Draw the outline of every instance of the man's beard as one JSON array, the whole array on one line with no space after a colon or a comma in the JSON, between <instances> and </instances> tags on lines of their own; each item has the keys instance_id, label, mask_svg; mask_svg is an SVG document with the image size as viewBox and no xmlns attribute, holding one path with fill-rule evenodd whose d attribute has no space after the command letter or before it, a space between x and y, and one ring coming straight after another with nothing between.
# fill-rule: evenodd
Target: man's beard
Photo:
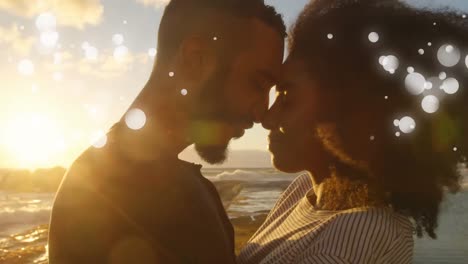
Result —
<instances>
[{"instance_id":1,"label":"man's beard","mask_svg":"<svg viewBox=\"0 0 468 264\"><path fill-rule=\"evenodd\" d=\"M224 88L226 84L228 74L231 70L227 62L223 66L218 68L218 69L209 80L205 83L199 98L198 102L200 102L196 108L192 117L192 121L196 124L191 133L194 138L195 149L199 156L205 161L211 164L222 164L227 158L229 142L223 143L217 142L215 139L215 133L221 131L208 124L217 124L217 126L226 126L229 122L230 118L226 106L228 102L225 97Z\"/></svg>"},{"instance_id":2,"label":"man's beard","mask_svg":"<svg viewBox=\"0 0 468 264\"><path fill-rule=\"evenodd\" d=\"M227 158L228 152L228 145L204 145L195 143L195 149L199 156L205 161L211 164L220 164L224 163Z\"/></svg>"}]
</instances>

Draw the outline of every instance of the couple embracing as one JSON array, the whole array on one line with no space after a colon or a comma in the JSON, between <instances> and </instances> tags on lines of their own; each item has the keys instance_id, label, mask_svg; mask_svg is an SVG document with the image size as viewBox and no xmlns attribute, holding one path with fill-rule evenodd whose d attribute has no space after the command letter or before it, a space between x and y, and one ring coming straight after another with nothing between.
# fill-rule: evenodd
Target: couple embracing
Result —
<instances>
[{"instance_id":1,"label":"couple embracing","mask_svg":"<svg viewBox=\"0 0 468 264\"><path fill-rule=\"evenodd\" d=\"M466 92L461 91L440 103L437 110L429 114L426 107L419 104L421 94L404 86L414 69L431 75L441 72L441 65L428 46L425 57L417 51L429 42L438 47L448 42L462 46L468 37L466 27L454 13L417 10L393 0L315 0L306 6L288 34L280 14L261 0L171 0L165 9L159 29L157 58L149 81L129 109L141 109L146 115L146 125L138 130L129 129L124 118L109 130L107 145L102 149L90 148L81 154L67 172L56 197L52 213L49 238L50 263L354 263L412 263L413 235L435 237L439 207L446 190L457 191L460 175L456 169L466 142L462 136L467 132ZM281 171L293 173L304 171L283 193L261 226L236 257L234 250L234 231L214 185L200 174L201 166L178 160L179 153L193 144L201 158L210 163L221 163L227 158L229 141L242 136L256 122L269 130L269 148L274 166ZM275 85L277 92L276 102L268 109L269 90ZM449 71L463 82L463 68L455 65ZM283 63L286 38L288 56Z\"/></svg>"}]
</instances>

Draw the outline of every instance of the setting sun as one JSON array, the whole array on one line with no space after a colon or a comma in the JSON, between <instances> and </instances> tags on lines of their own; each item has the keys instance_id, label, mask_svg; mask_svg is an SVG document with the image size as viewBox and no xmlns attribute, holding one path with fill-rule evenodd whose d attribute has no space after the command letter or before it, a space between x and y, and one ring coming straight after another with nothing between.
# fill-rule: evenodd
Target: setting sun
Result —
<instances>
[{"instance_id":1,"label":"setting sun","mask_svg":"<svg viewBox=\"0 0 468 264\"><path fill-rule=\"evenodd\" d=\"M45 114L41 113L19 113L12 117L6 121L5 126L4 135L2 136L3 142L8 152L20 167L31 168L53 165L59 155L63 155L63 153L67 148L65 140L62 135L62 129L57 122Z\"/></svg>"}]
</instances>

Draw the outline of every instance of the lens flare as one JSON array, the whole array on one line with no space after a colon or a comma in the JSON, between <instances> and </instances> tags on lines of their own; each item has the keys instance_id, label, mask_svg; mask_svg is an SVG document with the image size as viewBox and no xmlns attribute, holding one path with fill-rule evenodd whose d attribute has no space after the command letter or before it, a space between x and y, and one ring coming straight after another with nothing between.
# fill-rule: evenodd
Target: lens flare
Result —
<instances>
[{"instance_id":1,"label":"lens flare","mask_svg":"<svg viewBox=\"0 0 468 264\"><path fill-rule=\"evenodd\" d=\"M54 30L56 26L56 19L54 15L52 13L46 12L47 13L42 13L37 17L35 22L37 29L41 31L45 31Z\"/></svg>"},{"instance_id":2,"label":"lens flare","mask_svg":"<svg viewBox=\"0 0 468 264\"><path fill-rule=\"evenodd\" d=\"M369 32L368 38L370 42L375 43L379 41L379 34L375 32L371 32L370 34Z\"/></svg>"},{"instance_id":3,"label":"lens flare","mask_svg":"<svg viewBox=\"0 0 468 264\"><path fill-rule=\"evenodd\" d=\"M99 149L104 147L107 143L107 136L104 132L100 131L98 132L97 132L92 141L92 144L94 147Z\"/></svg>"},{"instance_id":4,"label":"lens flare","mask_svg":"<svg viewBox=\"0 0 468 264\"><path fill-rule=\"evenodd\" d=\"M124 38L122 34L114 34L112 38L112 43L113 41L114 45L119 46L123 44L124 40Z\"/></svg>"},{"instance_id":5,"label":"lens flare","mask_svg":"<svg viewBox=\"0 0 468 264\"><path fill-rule=\"evenodd\" d=\"M142 128L143 128L146 123L146 117L145 113L141 110L136 108L129 110L125 117L125 121L128 127L133 130L138 130Z\"/></svg>"},{"instance_id":6,"label":"lens flare","mask_svg":"<svg viewBox=\"0 0 468 264\"><path fill-rule=\"evenodd\" d=\"M437 54L437 57L440 63L444 66L448 67L452 67L456 65L460 61L461 55L460 50L456 47L452 45L448 44L445 44L440 47Z\"/></svg>"},{"instance_id":7,"label":"lens flare","mask_svg":"<svg viewBox=\"0 0 468 264\"><path fill-rule=\"evenodd\" d=\"M416 123L414 119L408 116L405 116L400 120L398 125L400 130L404 133L407 134L411 133L415 130L416 126Z\"/></svg>"},{"instance_id":8,"label":"lens flare","mask_svg":"<svg viewBox=\"0 0 468 264\"><path fill-rule=\"evenodd\" d=\"M405 79L405 86L408 91L409 92L414 95L418 95L422 93L425 89L426 80L424 76L422 74L415 72L408 74Z\"/></svg>"},{"instance_id":9,"label":"lens flare","mask_svg":"<svg viewBox=\"0 0 468 264\"><path fill-rule=\"evenodd\" d=\"M425 112L431 114L437 112L437 111L439 108L440 103L438 98L432 95L427 95L429 96L425 96L421 104L422 107Z\"/></svg>"},{"instance_id":10,"label":"lens flare","mask_svg":"<svg viewBox=\"0 0 468 264\"><path fill-rule=\"evenodd\" d=\"M158 51L154 48L150 48L148 51L148 56L154 58L156 56L157 52Z\"/></svg>"},{"instance_id":11,"label":"lens flare","mask_svg":"<svg viewBox=\"0 0 468 264\"><path fill-rule=\"evenodd\" d=\"M393 55L388 55L383 59L382 64L383 68L387 71L391 73L393 73L398 69L399 65L399 61L397 57Z\"/></svg>"},{"instance_id":12,"label":"lens flare","mask_svg":"<svg viewBox=\"0 0 468 264\"><path fill-rule=\"evenodd\" d=\"M446 92L448 94L454 94L458 92L460 86L458 80L454 78L447 78L443 83L440 88Z\"/></svg>"},{"instance_id":13,"label":"lens flare","mask_svg":"<svg viewBox=\"0 0 468 264\"><path fill-rule=\"evenodd\" d=\"M123 46L118 46L118 47L114 49L114 51L113 55L115 60L120 61L124 60L128 54L128 49L127 47L122 45Z\"/></svg>"},{"instance_id":14,"label":"lens flare","mask_svg":"<svg viewBox=\"0 0 468 264\"><path fill-rule=\"evenodd\" d=\"M85 58L88 60L92 61L97 60L99 52L98 52L97 48L96 48L92 46L88 46L85 50Z\"/></svg>"},{"instance_id":15,"label":"lens flare","mask_svg":"<svg viewBox=\"0 0 468 264\"><path fill-rule=\"evenodd\" d=\"M47 48L54 48L57 44L59 37L59 36L58 32L54 31L44 31L46 32L42 32L40 36L40 40L43 46L44 46Z\"/></svg>"},{"instance_id":16,"label":"lens flare","mask_svg":"<svg viewBox=\"0 0 468 264\"><path fill-rule=\"evenodd\" d=\"M447 78L447 74L445 72L441 72L439 75L439 79L441 80L445 80Z\"/></svg>"},{"instance_id":17,"label":"lens flare","mask_svg":"<svg viewBox=\"0 0 468 264\"><path fill-rule=\"evenodd\" d=\"M34 65L31 60L27 59L24 59L20 61L17 68L18 68L19 73L26 76L29 76L35 73L35 69Z\"/></svg>"}]
</instances>

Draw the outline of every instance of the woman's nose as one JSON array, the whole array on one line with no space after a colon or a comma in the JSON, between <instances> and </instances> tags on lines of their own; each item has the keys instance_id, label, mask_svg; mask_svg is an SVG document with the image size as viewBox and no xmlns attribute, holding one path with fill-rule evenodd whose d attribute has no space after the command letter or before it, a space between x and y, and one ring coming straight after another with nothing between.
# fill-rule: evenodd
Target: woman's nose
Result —
<instances>
[{"instance_id":1,"label":"woman's nose","mask_svg":"<svg viewBox=\"0 0 468 264\"><path fill-rule=\"evenodd\" d=\"M262 120L262 125L265 129L272 130L278 127L278 118L279 108L276 103L270 108L270 109L266 111L264 116Z\"/></svg>"}]
</instances>

